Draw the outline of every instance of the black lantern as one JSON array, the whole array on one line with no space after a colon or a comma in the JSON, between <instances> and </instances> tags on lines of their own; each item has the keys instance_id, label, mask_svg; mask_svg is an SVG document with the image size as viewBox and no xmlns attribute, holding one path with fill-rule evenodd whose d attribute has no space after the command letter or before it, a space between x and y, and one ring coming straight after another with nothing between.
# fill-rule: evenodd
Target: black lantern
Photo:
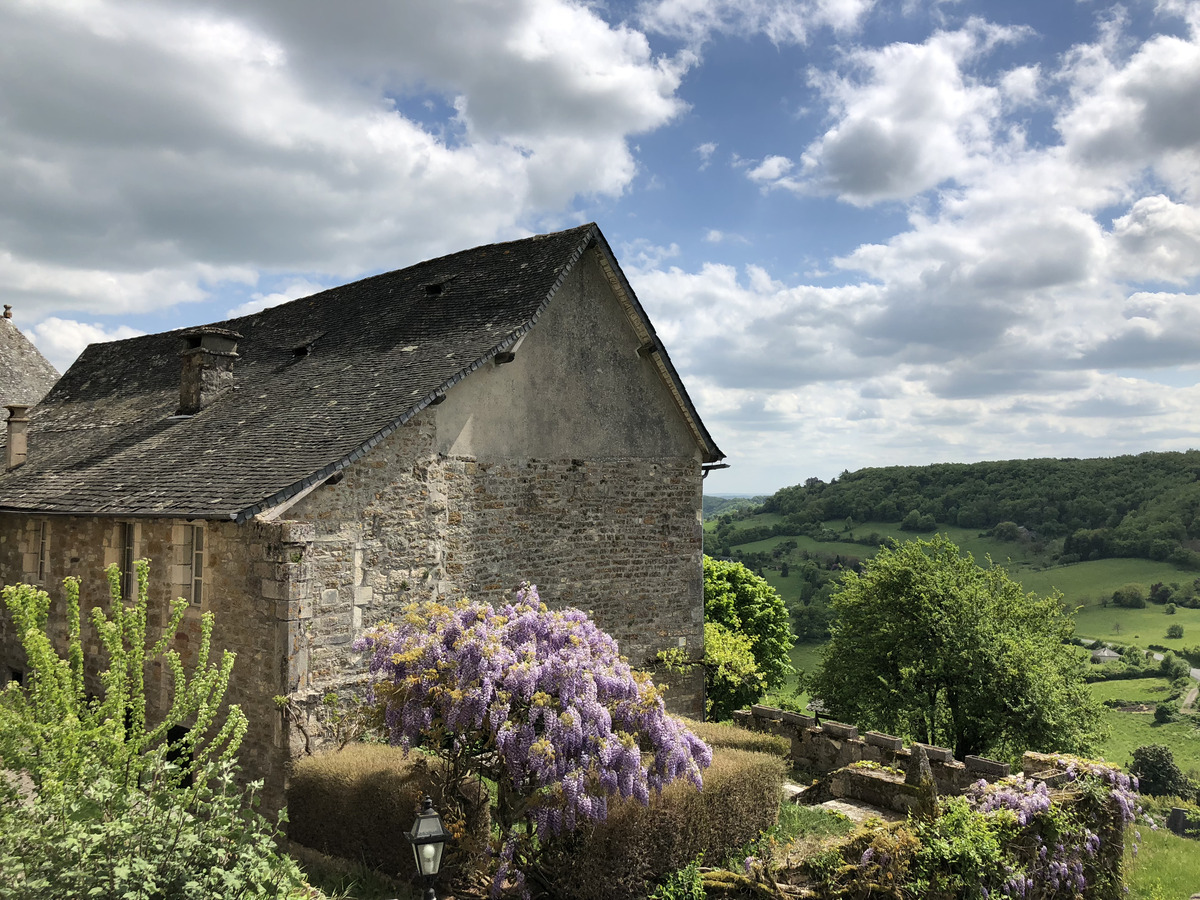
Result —
<instances>
[{"instance_id":1,"label":"black lantern","mask_svg":"<svg viewBox=\"0 0 1200 900\"><path fill-rule=\"evenodd\" d=\"M405 835L412 845L418 874L427 879L429 886L426 891L426 900L436 900L432 884L440 869L445 842L451 836L445 829L440 815L432 806L432 799L427 794L423 799L421 812L418 814L411 831Z\"/></svg>"}]
</instances>

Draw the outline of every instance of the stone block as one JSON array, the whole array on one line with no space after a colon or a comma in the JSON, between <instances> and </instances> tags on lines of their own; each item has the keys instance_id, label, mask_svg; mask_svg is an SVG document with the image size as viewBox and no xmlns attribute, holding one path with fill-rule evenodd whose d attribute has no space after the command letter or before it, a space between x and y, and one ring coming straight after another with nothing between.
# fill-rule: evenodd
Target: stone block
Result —
<instances>
[{"instance_id":1,"label":"stone block","mask_svg":"<svg viewBox=\"0 0 1200 900\"><path fill-rule=\"evenodd\" d=\"M741 709L743 710L736 710L732 712L732 717L734 724L747 728L751 727L753 717L750 710Z\"/></svg>"},{"instance_id":2,"label":"stone block","mask_svg":"<svg viewBox=\"0 0 1200 900\"><path fill-rule=\"evenodd\" d=\"M758 718L771 721L778 721L782 719L783 715L783 711L777 708L757 704L752 707L752 714Z\"/></svg>"},{"instance_id":3,"label":"stone block","mask_svg":"<svg viewBox=\"0 0 1200 900\"><path fill-rule=\"evenodd\" d=\"M373 587L360 585L354 588L354 601L355 606L367 606L371 604L373 600Z\"/></svg>"},{"instance_id":4,"label":"stone block","mask_svg":"<svg viewBox=\"0 0 1200 900\"><path fill-rule=\"evenodd\" d=\"M812 727L816 724L815 718L789 711L783 711L782 716L782 721L786 724L797 726L802 729L806 729Z\"/></svg>"},{"instance_id":5,"label":"stone block","mask_svg":"<svg viewBox=\"0 0 1200 900\"><path fill-rule=\"evenodd\" d=\"M858 731L857 727L843 723L831 721L822 722L822 732L834 738L841 739L854 739L858 738Z\"/></svg>"},{"instance_id":6,"label":"stone block","mask_svg":"<svg viewBox=\"0 0 1200 900\"><path fill-rule=\"evenodd\" d=\"M862 735L864 741L869 745L892 751L898 751L902 749L903 745L903 741L901 738L873 731L869 731Z\"/></svg>"},{"instance_id":7,"label":"stone block","mask_svg":"<svg viewBox=\"0 0 1200 900\"><path fill-rule=\"evenodd\" d=\"M992 780L1008 777L1011 773L1011 766L1008 764L973 755L966 755L963 761L968 771Z\"/></svg>"},{"instance_id":8,"label":"stone block","mask_svg":"<svg viewBox=\"0 0 1200 900\"><path fill-rule=\"evenodd\" d=\"M954 756L951 750L917 742L914 742L913 746L919 746L923 748L929 761L931 762L949 763L954 761Z\"/></svg>"}]
</instances>

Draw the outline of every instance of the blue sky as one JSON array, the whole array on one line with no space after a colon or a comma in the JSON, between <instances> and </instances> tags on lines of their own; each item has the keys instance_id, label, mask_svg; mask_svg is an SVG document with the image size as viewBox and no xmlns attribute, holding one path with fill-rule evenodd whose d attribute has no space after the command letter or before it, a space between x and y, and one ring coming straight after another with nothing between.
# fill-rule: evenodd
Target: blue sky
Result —
<instances>
[{"instance_id":1,"label":"blue sky","mask_svg":"<svg viewBox=\"0 0 1200 900\"><path fill-rule=\"evenodd\" d=\"M1200 446L1200 6L1190 0L881 2L870 0L655 0L583 3L566 0L242 1L15 0L0 6L0 291L22 329L62 369L90 342L212 321L469 246L598 221L732 467L706 482L711 492L760 492L865 466L1033 457L1086 457Z\"/></svg>"}]
</instances>

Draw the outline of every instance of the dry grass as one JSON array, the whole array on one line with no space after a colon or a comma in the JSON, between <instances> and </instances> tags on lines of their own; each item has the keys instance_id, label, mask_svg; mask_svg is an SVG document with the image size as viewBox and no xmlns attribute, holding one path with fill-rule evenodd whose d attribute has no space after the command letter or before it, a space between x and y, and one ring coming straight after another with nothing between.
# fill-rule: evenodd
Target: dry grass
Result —
<instances>
[{"instance_id":1,"label":"dry grass","mask_svg":"<svg viewBox=\"0 0 1200 900\"><path fill-rule=\"evenodd\" d=\"M791 745L788 739L775 735L753 731L735 725L682 719L689 729L714 749L736 749L777 755L783 757L788 755Z\"/></svg>"}]
</instances>

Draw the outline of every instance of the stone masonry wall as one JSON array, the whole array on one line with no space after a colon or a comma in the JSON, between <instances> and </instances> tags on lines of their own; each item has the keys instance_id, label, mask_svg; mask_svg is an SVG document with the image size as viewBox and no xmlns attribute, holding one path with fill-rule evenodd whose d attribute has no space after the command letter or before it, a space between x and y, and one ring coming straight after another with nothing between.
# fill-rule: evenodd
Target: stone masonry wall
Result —
<instances>
[{"instance_id":1,"label":"stone masonry wall","mask_svg":"<svg viewBox=\"0 0 1200 900\"><path fill-rule=\"evenodd\" d=\"M816 718L760 705L734 713L735 722L749 728L779 735L791 741L790 759L797 765L816 775L823 776L856 763L865 762L906 770L914 749L905 747L902 738L870 731L861 735L855 726L826 720L818 723ZM923 744L939 794L960 794L972 783L981 779L996 780L1010 775L1009 764L970 755L961 761L957 760L949 749Z\"/></svg>"},{"instance_id":2,"label":"stone masonry wall","mask_svg":"<svg viewBox=\"0 0 1200 900\"><path fill-rule=\"evenodd\" d=\"M238 652L226 701L240 704L250 721L240 758L247 777L265 779L264 804L271 808L282 802L289 738L272 697L287 692L284 648L290 632L296 631L300 611L275 598L292 592L291 582L304 582L304 544L287 545L287 527L257 523L238 526L231 522L186 523L168 519L127 520L135 525L135 557L150 559L149 586L150 632L157 639L168 620L169 600L184 593L183 525L205 524L205 600L202 607L189 607L170 643L191 670L200 642L202 612L214 612L213 651L233 647ZM51 634L65 648L66 632L62 580L70 574L80 578L85 653L94 690L104 658L87 610L96 605L109 605L105 566L120 562L121 537L118 520L98 517L0 515L0 584L36 583L42 523L48 524L43 586L51 596ZM26 663L7 610L0 610L0 682L25 673ZM164 711L171 698L167 674L160 665L147 674L147 697L150 719Z\"/></svg>"},{"instance_id":3,"label":"stone masonry wall","mask_svg":"<svg viewBox=\"0 0 1200 900\"><path fill-rule=\"evenodd\" d=\"M385 440L371 454L346 470L342 481L318 489L286 513L290 521L313 526L310 590L312 613L307 632L308 673L295 699L311 706L328 691L352 690L365 671L365 661L350 648L353 640L372 624L395 617L405 603L426 598L504 600L525 579L537 582L542 599L552 606L576 606L591 611L636 665L651 662L659 649L679 646L699 657L703 647L699 464L688 460L525 460L496 464L435 454L436 427L433 417L423 414ZM702 680L684 679L668 694L672 707L697 715L702 708ZM318 723L305 725L316 734Z\"/></svg>"}]
</instances>

